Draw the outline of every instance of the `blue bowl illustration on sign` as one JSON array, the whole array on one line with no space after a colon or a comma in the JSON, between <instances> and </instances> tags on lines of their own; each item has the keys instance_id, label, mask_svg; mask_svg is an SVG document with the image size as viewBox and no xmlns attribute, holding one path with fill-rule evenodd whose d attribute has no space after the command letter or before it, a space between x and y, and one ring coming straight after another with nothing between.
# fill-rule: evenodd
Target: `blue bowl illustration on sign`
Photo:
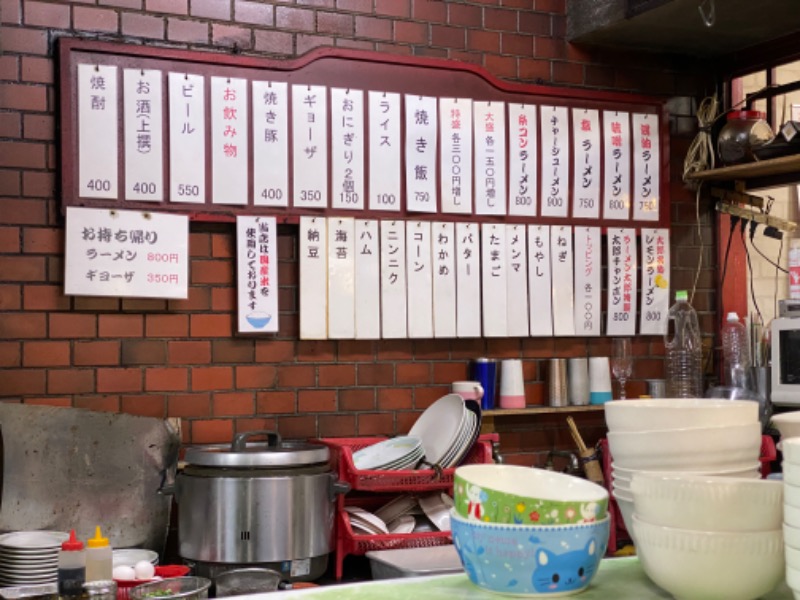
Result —
<instances>
[{"instance_id":1,"label":"blue bowl illustration on sign","mask_svg":"<svg viewBox=\"0 0 800 600\"><path fill-rule=\"evenodd\" d=\"M259 329L265 327L271 320L272 316L263 312L252 312L247 315L246 319L250 325L254 327Z\"/></svg>"}]
</instances>

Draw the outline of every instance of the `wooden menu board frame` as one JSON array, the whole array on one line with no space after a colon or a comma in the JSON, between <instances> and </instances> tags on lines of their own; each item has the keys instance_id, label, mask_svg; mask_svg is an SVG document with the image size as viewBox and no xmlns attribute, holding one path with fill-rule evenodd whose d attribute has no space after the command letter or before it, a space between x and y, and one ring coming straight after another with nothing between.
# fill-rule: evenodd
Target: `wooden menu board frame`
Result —
<instances>
[{"instance_id":1,"label":"wooden menu board frame","mask_svg":"<svg viewBox=\"0 0 800 600\"><path fill-rule=\"evenodd\" d=\"M62 37L59 43L60 75L61 186L62 208L73 206L151 211L156 210L187 214L194 220L230 222L239 214L276 216L281 223L297 223L301 215L344 216L362 218L531 223L535 224L613 227L669 227L669 126L664 101L658 98L615 92L585 90L508 82L496 78L480 67L471 64L441 59L409 57L355 50L320 48L295 59L281 60L204 51L172 49ZM659 120L659 213L657 221L633 220L633 209L630 220L572 218L559 218L411 212L403 206L399 212L359 210L256 206L252 202L252 163L249 168L249 205L212 204L208 193L203 204L190 204L170 201L148 202L126 200L122 195L124 188L124 155L119 153L119 197L107 199L81 197L78 192L78 109L77 70L79 64L112 65L117 67L193 73L207 77L218 76L283 82L442 97L461 97L484 101L495 101L656 114ZM206 188L210 189L210 153L206 153ZM169 151L164 150L164 178L169 174ZM118 140L123 140L123 121L118 120ZM165 138L168 131L166 109L164 115ZM569 182L575 165L571 159Z\"/></svg>"}]
</instances>

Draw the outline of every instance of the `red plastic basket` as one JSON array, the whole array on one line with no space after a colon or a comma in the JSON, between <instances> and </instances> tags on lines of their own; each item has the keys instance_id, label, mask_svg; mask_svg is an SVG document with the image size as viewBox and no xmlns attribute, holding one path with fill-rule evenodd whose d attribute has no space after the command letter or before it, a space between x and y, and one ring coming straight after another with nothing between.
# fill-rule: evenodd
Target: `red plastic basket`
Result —
<instances>
[{"instance_id":1,"label":"red plastic basket","mask_svg":"<svg viewBox=\"0 0 800 600\"><path fill-rule=\"evenodd\" d=\"M155 575L162 579L185 576L189 574L190 570L189 566L179 565L164 565L155 567ZM155 581L157 579L137 580L124 580L114 579L117 584L117 600L129 600L129 593L131 589L139 585Z\"/></svg>"},{"instance_id":2,"label":"red plastic basket","mask_svg":"<svg viewBox=\"0 0 800 600\"><path fill-rule=\"evenodd\" d=\"M361 438L322 438L315 441L327 445L331 450L331 465L341 480L349 484L352 490L380 492L413 492L434 491L438 489L448 489L452 487L455 468L387 471L383 470L360 470L355 467L353 460L353 453L363 448L385 440L384 437L363 437ZM478 437L462 464L483 464L492 462L492 441L496 439L496 434L485 434Z\"/></svg>"}]
</instances>

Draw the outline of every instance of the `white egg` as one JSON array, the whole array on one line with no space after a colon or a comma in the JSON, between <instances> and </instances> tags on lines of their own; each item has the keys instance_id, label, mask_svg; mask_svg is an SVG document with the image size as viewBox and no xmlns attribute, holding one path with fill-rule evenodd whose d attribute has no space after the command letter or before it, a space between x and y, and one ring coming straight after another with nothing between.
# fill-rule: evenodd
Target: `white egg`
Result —
<instances>
[{"instance_id":1,"label":"white egg","mask_svg":"<svg viewBox=\"0 0 800 600\"><path fill-rule=\"evenodd\" d=\"M125 565L121 565L113 568L112 575L113 579L124 581L128 581L136 579L136 573L133 567Z\"/></svg>"},{"instance_id":2,"label":"white egg","mask_svg":"<svg viewBox=\"0 0 800 600\"><path fill-rule=\"evenodd\" d=\"M149 561L143 560L138 562L137 562L134 568L135 574L136 579L151 579L155 574L155 568Z\"/></svg>"}]
</instances>

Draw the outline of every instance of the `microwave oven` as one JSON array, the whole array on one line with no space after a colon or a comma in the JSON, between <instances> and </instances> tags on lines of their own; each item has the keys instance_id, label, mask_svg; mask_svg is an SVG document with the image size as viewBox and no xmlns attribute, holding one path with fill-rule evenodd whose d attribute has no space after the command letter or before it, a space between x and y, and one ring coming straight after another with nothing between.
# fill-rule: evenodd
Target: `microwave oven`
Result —
<instances>
[{"instance_id":1,"label":"microwave oven","mask_svg":"<svg viewBox=\"0 0 800 600\"><path fill-rule=\"evenodd\" d=\"M772 378L771 385L771 402L776 405L800 405L800 317L779 317L772 320L770 335L771 363Z\"/></svg>"}]
</instances>

